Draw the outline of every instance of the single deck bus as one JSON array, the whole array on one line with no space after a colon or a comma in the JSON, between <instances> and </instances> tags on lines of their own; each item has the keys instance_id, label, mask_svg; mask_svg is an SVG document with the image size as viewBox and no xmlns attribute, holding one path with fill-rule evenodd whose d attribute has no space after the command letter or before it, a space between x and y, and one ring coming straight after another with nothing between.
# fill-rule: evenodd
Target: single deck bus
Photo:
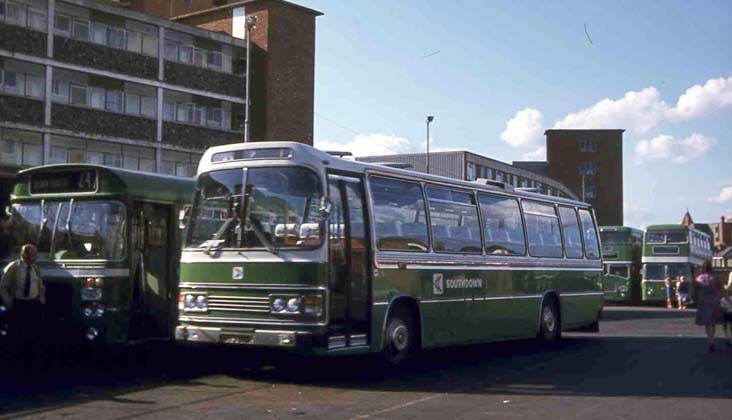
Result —
<instances>
[{"instance_id":1,"label":"single deck bus","mask_svg":"<svg viewBox=\"0 0 732 420\"><path fill-rule=\"evenodd\" d=\"M178 227L178 212L193 199L193 179L181 178L86 164L63 164L29 168L18 173L11 199L11 223L15 246L13 253L17 258L22 244L32 243L38 246L38 261L47 291L47 318L52 324L49 330L57 334L54 340L108 344L122 344L145 339L172 338L177 316L177 270L180 252L180 231ZM9 338L14 331L6 331Z\"/></svg>"},{"instance_id":2,"label":"single deck bus","mask_svg":"<svg viewBox=\"0 0 732 420\"><path fill-rule=\"evenodd\" d=\"M641 297L641 262L643 231L635 228L623 226L599 226L600 234L603 251L604 275L603 286L605 301L614 301L619 302L626 301L639 302Z\"/></svg>"},{"instance_id":3,"label":"single deck bus","mask_svg":"<svg viewBox=\"0 0 732 420\"><path fill-rule=\"evenodd\" d=\"M668 276L675 282L677 277L683 275L689 284L689 291L693 286L693 277L698 274L701 264L712 257L711 240L710 236L698 230L682 225L653 225L647 227L644 237L642 262L643 266L642 292L643 300L649 302L666 300L666 296L664 280Z\"/></svg>"},{"instance_id":4,"label":"single deck bus","mask_svg":"<svg viewBox=\"0 0 732 420\"><path fill-rule=\"evenodd\" d=\"M469 182L338 158L303 144L288 142L228 144L208 149L199 165L195 197L187 224L188 232L181 258L179 317L176 339L183 342L282 347L320 354L382 352L395 364L409 359L418 349L531 337L558 340L562 330L597 327L603 300L600 249L593 212L589 204L515 190L508 185L491 181Z\"/></svg>"}]
</instances>

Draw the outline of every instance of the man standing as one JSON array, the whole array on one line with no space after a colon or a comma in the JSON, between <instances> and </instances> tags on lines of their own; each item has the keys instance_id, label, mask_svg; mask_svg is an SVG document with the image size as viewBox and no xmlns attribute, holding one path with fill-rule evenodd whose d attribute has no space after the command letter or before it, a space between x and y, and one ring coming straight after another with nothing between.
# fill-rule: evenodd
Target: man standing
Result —
<instances>
[{"instance_id":1,"label":"man standing","mask_svg":"<svg viewBox=\"0 0 732 420\"><path fill-rule=\"evenodd\" d=\"M0 282L0 294L3 303L9 311L10 317L10 329L9 334L18 345L18 349L28 365L33 364L41 340L43 336L45 304L46 300L45 289L39 268L35 263L37 255L37 248L31 244L27 244L22 247L20 260L16 260L10 263L5 267L3 276Z\"/></svg>"}]
</instances>

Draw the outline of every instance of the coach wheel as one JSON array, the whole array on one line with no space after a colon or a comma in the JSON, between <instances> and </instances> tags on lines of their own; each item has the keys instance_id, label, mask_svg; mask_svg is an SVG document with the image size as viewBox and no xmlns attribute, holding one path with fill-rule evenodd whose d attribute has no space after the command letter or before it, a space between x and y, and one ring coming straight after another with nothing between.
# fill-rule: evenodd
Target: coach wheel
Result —
<instances>
[{"instance_id":1,"label":"coach wheel","mask_svg":"<svg viewBox=\"0 0 732 420\"><path fill-rule=\"evenodd\" d=\"M561 328L559 312L556 303L552 300L548 300L543 303L541 310L540 326L539 337L542 342L553 343L559 341L561 338Z\"/></svg>"},{"instance_id":2,"label":"coach wheel","mask_svg":"<svg viewBox=\"0 0 732 420\"><path fill-rule=\"evenodd\" d=\"M385 331L384 354L388 362L393 364L402 366L409 363L416 354L417 346L417 337L415 329L415 324L409 311L402 307L397 307L390 315L387 321L387 326Z\"/></svg>"}]
</instances>

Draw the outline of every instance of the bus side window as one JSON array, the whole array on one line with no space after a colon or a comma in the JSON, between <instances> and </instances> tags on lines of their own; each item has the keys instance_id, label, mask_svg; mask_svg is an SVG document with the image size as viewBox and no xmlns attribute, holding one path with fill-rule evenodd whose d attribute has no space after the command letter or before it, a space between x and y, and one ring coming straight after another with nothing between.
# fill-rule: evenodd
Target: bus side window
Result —
<instances>
[{"instance_id":1,"label":"bus side window","mask_svg":"<svg viewBox=\"0 0 732 420\"><path fill-rule=\"evenodd\" d=\"M378 248L384 250L396 250L427 251L429 247L426 220L425 216L426 212L422 192L422 188L419 183L378 177L370 177L370 187L373 203L376 239Z\"/></svg>"},{"instance_id":2,"label":"bus side window","mask_svg":"<svg viewBox=\"0 0 732 420\"><path fill-rule=\"evenodd\" d=\"M558 258L563 256L559 223L556 211L553 205L530 201L523 201L522 204L526 221L526 226L529 242L529 252L532 256L539 257L547 257Z\"/></svg>"},{"instance_id":3,"label":"bus side window","mask_svg":"<svg viewBox=\"0 0 732 420\"><path fill-rule=\"evenodd\" d=\"M575 209L570 207L560 206L559 209L564 237L564 243L566 256L569 258L582 258L583 254L581 235L577 215Z\"/></svg>"},{"instance_id":4,"label":"bus side window","mask_svg":"<svg viewBox=\"0 0 732 420\"><path fill-rule=\"evenodd\" d=\"M483 221L486 253L498 255L526 255L526 248L523 223L517 199L480 193L478 194Z\"/></svg>"},{"instance_id":5,"label":"bus side window","mask_svg":"<svg viewBox=\"0 0 732 420\"><path fill-rule=\"evenodd\" d=\"M600 257L599 246L595 227L591 213L585 209L580 209L579 214L584 234L584 238L585 254L588 259L599 259Z\"/></svg>"}]
</instances>

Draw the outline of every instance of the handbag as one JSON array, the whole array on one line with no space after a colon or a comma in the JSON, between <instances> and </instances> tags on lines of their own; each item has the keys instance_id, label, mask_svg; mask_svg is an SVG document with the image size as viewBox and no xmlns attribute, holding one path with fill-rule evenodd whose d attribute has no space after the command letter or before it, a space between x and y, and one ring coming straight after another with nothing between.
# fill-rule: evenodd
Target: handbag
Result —
<instances>
[{"instance_id":1,"label":"handbag","mask_svg":"<svg viewBox=\"0 0 732 420\"><path fill-rule=\"evenodd\" d=\"M722 297L720 300L720 306L723 312L728 313L732 313L732 298L728 297Z\"/></svg>"}]
</instances>

